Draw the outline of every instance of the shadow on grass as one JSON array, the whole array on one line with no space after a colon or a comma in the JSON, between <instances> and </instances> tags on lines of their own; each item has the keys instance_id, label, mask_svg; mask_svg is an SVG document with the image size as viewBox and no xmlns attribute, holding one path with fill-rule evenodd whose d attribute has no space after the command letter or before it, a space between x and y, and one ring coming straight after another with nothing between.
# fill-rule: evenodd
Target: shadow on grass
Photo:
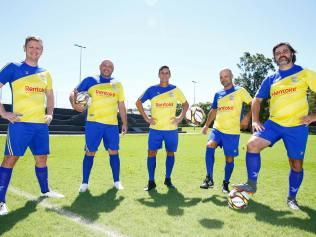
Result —
<instances>
[{"instance_id":1,"label":"shadow on grass","mask_svg":"<svg viewBox=\"0 0 316 237\"><path fill-rule=\"evenodd\" d=\"M214 219L210 219L204 218L200 220L199 219L200 224L204 227L210 229L219 229L223 227L224 226L224 222L219 220Z\"/></svg>"},{"instance_id":2,"label":"shadow on grass","mask_svg":"<svg viewBox=\"0 0 316 237\"><path fill-rule=\"evenodd\" d=\"M106 192L98 196L92 196L90 192L88 191L84 193L80 193L71 205L72 206L63 206L62 208L66 210L80 215L85 218L89 219L91 221L97 220L102 212L110 212L114 210L125 198L121 196L117 197L117 189L113 187Z\"/></svg>"},{"instance_id":3,"label":"shadow on grass","mask_svg":"<svg viewBox=\"0 0 316 237\"><path fill-rule=\"evenodd\" d=\"M306 206L300 206L301 210L299 211L295 211L290 209L285 211L281 211L275 210L268 206L253 200L250 200L247 208L242 210L231 210L237 212L241 214L245 214L254 213L256 221L265 222L275 226L282 227L296 228L302 230L316 234L316 210ZM203 201L204 202L208 201L212 201L215 205L222 206L227 206L227 199L217 195L215 195ZM302 218L295 216L295 212L303 212L307 214L308 218Z\"/></svg>"},{"instance_id":4,"label":"shadow on grass","mask_svg":"<svg viewBox=\"0 0 316 237\"><path fill-rule=\"evenodd\" d=\"M26 202L24 206L20 208L13 211L9 212L9 214L5 216L0 216L0 236L6 232L10 230L20 221L21 221L26 218L31 214L36 211L36 207L44 198L41 197L35 200L30 200Z\"/></svg>"},{"instance_id":5,"label":"shadow on grass","mask_svg":"<svg viewBox=\"0 0 316 237\"><path fill-rule=\"evenodd\" d=\"M147 193L150 195L150 198L144 198L138 199L139 202L144 205L155 208L158 207L163 207L163 206L167 207L167 214L173 216L179 216L184 214L184 208L193 206L200 202L202 198L185 198L183 194L181 193L176 189L172 189L170 188L167 193L159 193L155 190L152 190Z\"/></svg>"},{"instance_id":6,"label":"shadow on grass","mask_svg":"<svg viewBox=\"0 0 316 237\"><path fill-rule=\"evenodd\" d=\"M203 198L202 203L211 202L218 206L228 206L227 200L227 196L214 195L206 199L204 199Z\"/></svg>"}]
</instances>

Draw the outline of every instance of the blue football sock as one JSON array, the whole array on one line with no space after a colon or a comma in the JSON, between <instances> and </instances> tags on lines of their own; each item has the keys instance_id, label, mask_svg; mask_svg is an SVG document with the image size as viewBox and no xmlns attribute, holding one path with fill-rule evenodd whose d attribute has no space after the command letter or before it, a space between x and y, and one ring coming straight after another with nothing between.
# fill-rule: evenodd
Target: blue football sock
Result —
<instances>
[{"instance_id":1,"label":"blue football sock","mask_svg":"<svg viewBox=\"0 0 316 237\"><path fill-rule=\"evenodd\" d=\"M116 155L110 155L110 165L112 170L112 174L114 182L115 182L119 181L120 171L120 163L119 154L114 154Z\"/></svg>"},{"instance_id":2,"label":"blue football sock","mask_svg":"<svg viewBox=\"0 0 316 237\"><path fill-rule=\"evenodd\" d=\"M89 180L89 178L93 164L94 160L94 156L91 156L85 155L83 161L83 165L82 170L83 178L82 183L84 183L88 184Z\"/></svg>"},{"instance_id":3,"label":"blue football sock","mask_svg":"<svg viewBox=\"0 0 316 237\"><path fill-rule=\"evenodd\" d=\"M215 149L213 148L207 147L206 152L205 159L207 175L212 179L213 179L213 173L214 161L214 157Z\"/></svg>"},{"instance_id":4,"label":"blue football sock","mask_svg":"<svg viewBox=\"0 0 316 237\"><path fill-rule=\"evenodd\" d=\"M174 156L167 156L166 159L166 164L165 162L166 170L166 178L170 178L171 176L172 171L174 166L175 158Z\"/></svg>"},{"instance_id":5,"label":"blue football sock","mask_svg":"<svg viewBox=\"0 0 316 237\"><path fill-rule=\"evenodd\" d=\"M246 163L248 175L248 181L255 183L257 183L258 175L260 170L261 164L261 162L260 153L251 153L247 152L246 155Z\"/></svg>"},{"instance_id":6,"label":"blue football sock","mask_svg":"<svg viewBox=\"0 0 316 237\"><path fill-rule=\"evenodd\" d=\"M148 157L147 160L147 166L149 178L150 181L154 181L155 180L154 176L155 177L156 159L156 157Z\"/></svg>"},{"instance_id":7,"label":"blue football sock","mask_svg":"<svg viewBox=\"0 0 316 237\"><path fill-rule=\"evenodd\" d=\"M49 192L48 181L48 170L47 166L42 168L38 167L35 166L35 170L36 174L40 187L42 193L44 193Z\"/></svg>"},{"instance_id":8,"label":"blue football sock","mask_svg":"<svg viewBox=\"0 0 316 237\"><path fill-rule=\"evenodd\" d=\"M304 173L303 169L301 172L297 172L291 169L290 171L289 178L289 188L288 197L295 199L298 191L303 179Z\"/></svg>"},{"instance_id":9,"label":"blue football sock","mask_svg":"<svg viewBox=\"0 0 316 237\"><path fill-rule=\"evenodd\" d=\"M12 170L14 169L10 168L0 167L0 202L5 202L5 198L8 186L12 175Z\"/></svg>"},{"instance_id":10,"label":"blue football sock","mask_svg":"<svg viewBox=\"0 0 316 237\"><path fill-rule=\"evenodd\" d=\"M226 161L225 170L224 168L225 172L224 181L227 182L229 182L230 179L234 168L234 161L230 162L230 163Z\"/></svg>"}]
</instances>

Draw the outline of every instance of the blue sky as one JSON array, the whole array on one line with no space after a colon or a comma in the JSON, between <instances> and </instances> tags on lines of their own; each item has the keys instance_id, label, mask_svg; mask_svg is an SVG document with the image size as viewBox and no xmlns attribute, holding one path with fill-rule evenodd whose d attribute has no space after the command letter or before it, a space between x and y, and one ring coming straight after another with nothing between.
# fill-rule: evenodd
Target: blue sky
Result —
<instances>
[{"instance_id":1,"label":"blue sky","mask_svg":"<svg viewBox=\"0 0 316 237\"><path fill-rule=\"evenodd\" d=\"M236 65L245 51L252 53L262 53L270 58L273 45L281 41L290 42L298 52L297 64L316 70L316 62L315 58L316 48L315 40L316 30L315 24L316 0L280 1L229 0L225 1L187 0L181 1L169 0L159 0L111 1L107 0L29 1L25 0L17 1L3 1L1 5L0 24L2 30L0 40L0 67L11 61L20 61L24 60L23 41L27 35L39 35L44 41L44 52L39 65L46 68L52 73L58 107L70 107L68 100L69 92L79 83L79 48L74 47L74 42L88 47L83 51L82 77L98 74L98 66L103 59L111 59L115 65L113 76L120 80L125 88L128 107L135 107L134 103L146 88L159 82L157 75L159 67L163 65L169 65L172 73L171 82L182 89L189 102L193 102L193 80L197 81L196 88L196 101L211 101L215 92L221 88L217 71L224 67L230 67L236 76L240 73ZM3 91L3 102L10 101L9 89L7 85Z\"/></svg>"}]
</instances>

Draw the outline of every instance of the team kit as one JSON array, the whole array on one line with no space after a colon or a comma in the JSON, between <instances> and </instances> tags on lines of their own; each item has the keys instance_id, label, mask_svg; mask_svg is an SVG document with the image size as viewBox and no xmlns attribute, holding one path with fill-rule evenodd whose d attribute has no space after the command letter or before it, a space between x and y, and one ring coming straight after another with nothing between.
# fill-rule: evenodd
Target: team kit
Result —
<instances>
[{"instance_id":1,"label":"team kit","mask_svg":"<svg viewBox=\"0 0 316 237\"><path fill-rule=\"evenodd\" d=\"M246 207L249 199L257 190L257 182L261 166L260 151L282 139L286 149L290 167L288 194L286 202L290 209L299 210L299 205L296 199L304 174L303 163L308 135L308 125L316 120L316 115L309 112L307 97L308 88L316 93L316 72L296 65L296 51L289 43L283 42L274 46L272 51L274 61L279 68L276 72L264 79L257 93L252 97L247 90L234 84L232 71L226 67L219 72L219 79L223 88L216 93L211 104L202 133L209 134L205 150L205 158L206 176L199 188L206 189L214 187L213 170L215 159L215 150L221 146L226 159L222 187L222 192L228 194L228 205L232 208L241 209ZM0 169L0 216L10 213L6 203L6 195L14 167L19 158L25 154L26 148L30 149L35 159L35 170L42 196L53 198L64 198L62 194L49 189L47 161L50 152L48 127L53 118L54 102L52 79L48 71L37 65L43 51L43 41L38 36L28 36L24 42L25 60L18 63L9 63L0 70L0 88L9 83L12 94L12 111L8 111L0 104L0 116L9 121L3 160ZM122 83L113 78L114 64L109 60L103 60L99 65L100 75L84 78L70 94L69 100L74 110L87 113L85 129L85 145L82 168L82 182L79 187L79 193L85 193L89 188L89 179L97 150L102 142L109 155L114 187L119 190L124 188L120 180L119 131L123 134L127 133L127 114L125 104L125 95ZM156 188L155 175L157 151L164 146L166 151L166 165L164 185L171 189L177 188L171 180L179 138L178 125L189 112L192 122L198 122L201 108L194 107L190 108L185 96L179 87L169 83L171 72L169 66L161 66L158 71L159 82L145 90L136 102L137 109L149 125L147 162L148 182L144 189L149 192ZM234 169L234 158L238 156L238 150L241 128L247 128L250 123L254 132L247 143L246 162L248 178L245 183L233 185L230 191L230 179ZM269 99L270 118L262 124L258 118L263 99ZM148 100L152 106L150 116L145 111L143 105ZM179 103L182 108L181 114L176 115L176 108ZM121 118L121 129L118 123L117 111ZM250 107L244 114L244 106ZM212 123L212 128L208 131Z\"/></svg>"}]
</instances>

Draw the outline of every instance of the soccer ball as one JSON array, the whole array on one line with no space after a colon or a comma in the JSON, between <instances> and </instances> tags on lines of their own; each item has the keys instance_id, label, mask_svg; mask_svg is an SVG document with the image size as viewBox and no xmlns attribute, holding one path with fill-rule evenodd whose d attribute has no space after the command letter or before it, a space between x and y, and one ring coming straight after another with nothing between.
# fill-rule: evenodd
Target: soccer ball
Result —
<instances>
[{"instance_id":1,"label":"soccer ball","mask_svg":"<svg viewBox=\"0 0 316 237\"><path fill-rule=\"evenodd\" d=\"M91 98L88 93L89 92L84 91L82 92L77 93L76 99L75 102L77 104L81 104L85 106L89 106L91 103Z\"/></svg>"},{"instance_id":2,"label":"soccer ball","mask_svg":"<svg viewBox=\"0 0 316 237\"><path fill-rule=\"evenodd\" d=\"M228 206L233 209L243 209L247 207L250 196L244 191L240 192L234 189L229 193L228 198Z\"/></svg>"},{"instance_id":3,"label":"soccer ball","mask_svg":"<svg viewBox=\"0 0 316 237\"><path fill-rule=\"evenodd\" d=\"M187 121L192 124L196 125L200 125L204 122L205 118L205 114L202 108L201 108L197 106L192 106L191 109L190 107L186 113L186 117L185 115Z\"/></svg>"}]
</instances>

